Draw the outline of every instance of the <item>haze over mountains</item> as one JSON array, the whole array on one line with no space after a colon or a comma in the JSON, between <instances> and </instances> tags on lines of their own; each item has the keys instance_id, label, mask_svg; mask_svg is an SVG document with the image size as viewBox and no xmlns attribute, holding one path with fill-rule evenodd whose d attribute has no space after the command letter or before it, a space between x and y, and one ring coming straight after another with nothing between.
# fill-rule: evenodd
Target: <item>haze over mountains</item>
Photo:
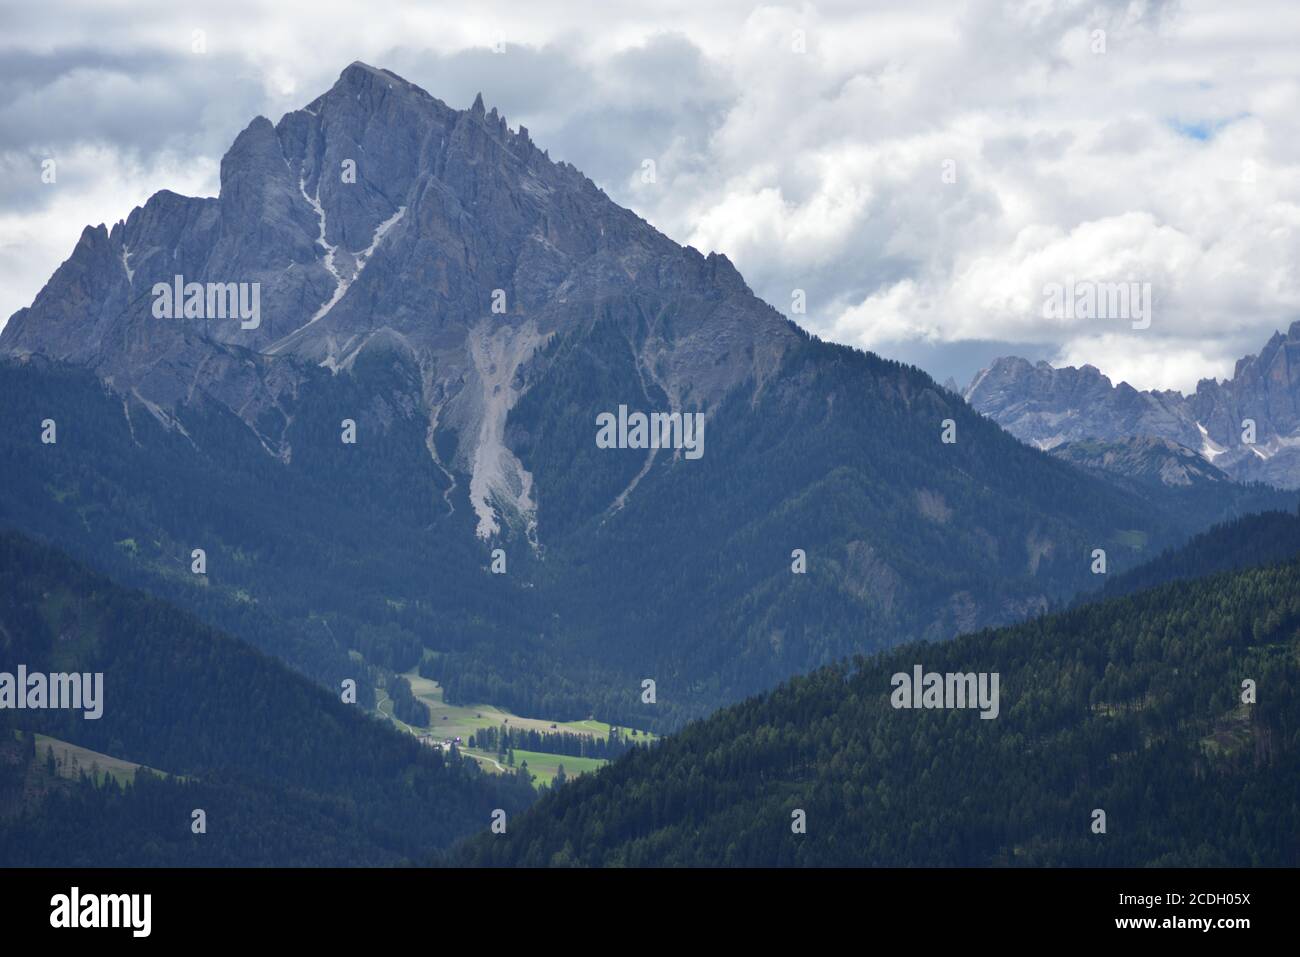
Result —
<instances>
[{"instance_id":1,"label":"haze over mountains","mask_svg":"<svg viewBox=\"0 0 1300 957\"><path fill-rule=\"evenodd\" d=\"M1192 396L1173 391L1139 391L1122 382L1116 385L1093 366L1059 368L1014 357L1001 358L977 375L963 394L969 403L1021 439L1046 450L1083 439L1125 443L1133 438L1166 440L1193 451L1209 465L1239 481L1261 481L1286 489L1300 488L1300 320L1269 339L1259 354L1240 359L1230 380L1202 379ZM1171 473L1170 482L1186 482L1186 477ZM1253 442L1247 428L1246 419L1254 422Z\"/></svg>"},{"instance_id":2,"label":"haze over mountains","mask_svg":"<svg viewBox=\"0 0 1300 957\"><path fill-rule=\"evenodd\" d=\"M1119 571L1219 520L1259 508L1292 505L1293 495L1225 482L1136 482L1068 464L1022 444L916 369L812 338L755 297L726 257L681 247L614 203L573 167L556 163L480 101L457 111L391 73L354 62L327 93L277 122L255 118L224 157L219 198L158 194L113 227L91 227L41 293L0 332L3 454L17 466L0 493L0 521L48 539L117 578L171 600L330 686L358 676L364 704L388 676L417 667L442 683L450 700L501 704L517 711L667 729L802 671L913 638L937 639L1026 618L1097 583L1089 567L1098 547ZM619 410L704 413L708 440L698 461L672 449L598 448L597 416ZM258 286L258 318L159 318L155 287L172 290L177 275L208 290ZM192 549L207 551L207 574L191 573ZM45 420L58 422L58 443L40 441ZM657 700L642 699L644 680L657 682Z\"/></svg>"}]
</instances>

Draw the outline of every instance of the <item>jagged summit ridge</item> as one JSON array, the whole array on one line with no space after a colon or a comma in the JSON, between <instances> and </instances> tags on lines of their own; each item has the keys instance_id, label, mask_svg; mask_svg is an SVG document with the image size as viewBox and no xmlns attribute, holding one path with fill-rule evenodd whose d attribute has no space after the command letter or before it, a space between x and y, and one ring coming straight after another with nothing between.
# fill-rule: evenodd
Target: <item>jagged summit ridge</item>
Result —
<instances>
[{"instance_id":1,"label":"jagged summit ridge","mask_svg":"<svg viewBox=\"0 0 1300 957\"><path fill-rule=\"evenodd\" d=\"M1285 488L1300 488L1300 323L1296 321L1285 334L1277 331L1258 354L1238 359L1232 379L1202 379L1190 396L1174 391L1139 391L1123 381L1117 385L1093 366L1055 368L1045 362L1031 363L1020 357L1002 357L976 376L964 393L965 400L1021 439L1045 449L1087 440L1118 441L1139 437L1167 439L1198 454L1204 461L1238 480L1259 480Z\"/></svg>"}]
</instances>

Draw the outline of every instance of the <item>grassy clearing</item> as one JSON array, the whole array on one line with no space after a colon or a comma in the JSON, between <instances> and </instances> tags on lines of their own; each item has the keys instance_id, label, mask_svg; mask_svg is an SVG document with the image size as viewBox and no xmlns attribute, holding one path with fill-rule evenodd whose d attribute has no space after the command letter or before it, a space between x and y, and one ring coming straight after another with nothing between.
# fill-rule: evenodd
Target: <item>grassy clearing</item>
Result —
<instances>
[{"instance_id":1,"label":"grassy clearing","mask_svg":"<svg viewBox=\"0 0 1300 957\"><path fill-rule=\"evenodd\" d=\"M516 750L514 754L516 768L526 761L530 772L539 779L550 783L557 774L559 766L563 765L567 777L572 777L597 770L609 762L599 759L578 757L520 750Z\"/></svg>"},{"instance_id":2,"label":"grassy clearing","mask_svg":"<svg viewBox=\"0 0 1300 957\"><path fill-rule=\"evenodd\" d=\"M435 740L462 738L461 752L478 762L484 770L495 774L510 770L496 754L467 746L470 736L484 729L505 727L549 733L564 732L602 738L608 738L612 725L592 718L573 721L552 721L518 716L507 710L489 705L457 705L446 703L440 684L413 671L402 675L409 681L414 696L428 706L431 718L427 729L413 727L393 716L391 701L383 689L377 689L377 709L400 729L416 735L432 735ZM568 777L592 771L607 763L605 760L515 750L515 767L525 760L538 783L551 783L562 763ZM620 732L637 742L648 743L656 741L658 736L640 730L632 737L632 729L620 726Z\"/></svg>"},{"instance_id":3,"label":"grassy clearing","mask_svg":"<svg viewBox=\"0 0 1300 957\"><path fill-rule=\"evenodd\" d=\"M602 738L608 737L612 725L592 718L575 721L552 721L518 716L507 710L488 705L473 705L465 706L449 704L444 701L442 688L434 681L412 672L403 675L410 683L415 696L429 706L431 717L429 730L439 738L467 737L481 729L505 725L514 728L544 732L565 732L590 735ZM657 737L645 731L639 731L633 740L653 742ZM620 726L620 730L630 735L632 730Z\"/></svg>"},{"instance_id":4,"label":"grassy clearing","mask_svg":"<svg viewBox=\"0 0 1300 957\"><path fill-rule=\"evenodd\" d=\"M504 773L517 770L525 760L536 784L552 783L557 774L560 765L564 766L566 779L597 770L609 762L602 759L578 757L522 750L514 750L514 766L507 765L497 754L477 749L463 748L461 753L476 760L484 770L490 773Z\"/></svg>"},{"instance_id":5,"label":"grassy clearing","mask_svg":"<svg viewBox=\"0 0 1300 957\"><path fill-rule=\"evenodd\" d=\"M1149 534L1140 530L1119 530L1115 536L1118 542L1124 546L1138 550L1145 550L1148 544Z\"/></svg>"},{"instance_id":6,"label":"grassy clearing","mask_svg":"<svg viewBox=\"0 0 1300 957\"><path fill-rule=\"evenodd\" d=\"M76 780L82 771L92 776L98 784L107 776L111 776L120 784L132 783L142 765L85 748L42 734L36 734L37 760L44 761L49 750L53 750L59 776ZM167 777L167 773L145 768Z\"/></svg>"}]
</instances>

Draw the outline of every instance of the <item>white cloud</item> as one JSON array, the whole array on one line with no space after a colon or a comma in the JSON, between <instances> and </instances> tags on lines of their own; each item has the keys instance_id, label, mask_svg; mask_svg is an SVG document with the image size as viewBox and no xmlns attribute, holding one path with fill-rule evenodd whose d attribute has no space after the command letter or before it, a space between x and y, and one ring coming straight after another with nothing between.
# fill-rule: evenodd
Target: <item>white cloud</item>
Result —
<instances>
[{"instance_id":1,"label":"white cloud","mask_svg":"<svg viewBox=\"0 0 1300 957\"><path fill-rule=\"evenodd\" d=\"M69 257L85 225L114 224L158 190L166 188L183 195L216 195L219 168L215 160L183 161L171 153L158 153L144 161L103 145L83 145L61 151L54 169L55 182L42 184L40 163L15 154L0 154L0 175L28 177L47 193L45 202L35 208L0 209L0 314L7 318L32 300L59 264Z\"/></svg>"},{"instance_id":2,"label":"white cloud","mask_svg":"<svg viewBox=\"0 0 1300 957\"><path fill-rule=\"evenodd\" d=\"M1055 367L1092 365L1102 370L1114 382L1141 382L1145 388L1187 391L1187 384L1210 378L1221 379L1229 377L1233 370L1233 361L1219 357L1220 346L1212 340L1191 344L1166 352L1136 352L1129 348L1129 338L1104 334L1074 339L1052 363ZM1250 351L1257 353L1260 343Z\"/></svg>"}]
</instances>

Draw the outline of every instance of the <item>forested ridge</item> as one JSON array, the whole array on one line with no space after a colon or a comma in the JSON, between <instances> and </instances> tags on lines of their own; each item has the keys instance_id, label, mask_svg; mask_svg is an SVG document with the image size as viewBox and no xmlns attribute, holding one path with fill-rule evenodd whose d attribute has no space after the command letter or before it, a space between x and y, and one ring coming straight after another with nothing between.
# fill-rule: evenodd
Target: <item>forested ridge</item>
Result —
<instances>
[{"instance_id":1,"label":"forested ridge","mask_svg":"<svg viewBox=\"0 0 1300 957\"><path fill-rule=\"evenodd\" d=\"M1219 524L1195 536L1181 546L1168 548L1152 560L1128 571L1108 577L1101 591L1081 596L1078 601L1089 601L1125 595L1171 581L1198 578L1219 572L1285 561L1300 554L1300 513L1271 510L1244 516Z\"/></svg>"},{"instance_id":2,"label":"forested ridge","mask_svg":"<svg viewBox=\"0 0 1300 957\"><path fill-rule=\"evenodd\" d=\"M103 672L103 716L91 721L75 710L0 710L0 740L8 760L0 761L0 860L7 864L203 865L208 864L391 864L420 855L488 824L493 808L520 811L534 795L515 775L485 775L470 760L419 744L271 658L142 593L120 588L54 550L13 533L0 533L0 671ZM12 745L14 731L37 732L169 773L166 781L143 775L124 791L112 782L53 784L41 770L46 754ZM207 811L207 834L191 834L191 810Z\"/></svg>"},{"instance_id":3,"label":"forested ridge","mask_svg":"<svg viewBox=\"0 0 1300 957\"><path fill-rule=\"evenodd\" d=\"M458 850L455 862L480 865L809 865L982 866L1297 865L1300 853L1300 561L1179 582L944 643L918 643L817 671L688 726L684 731L546 796L505 835L482 835ZM935 672L999 672L1000 717L983 721L975 710L897 710L890 705L891 676L919 664ZM806 834L792 833L792 813L806 813ZM1255 682L1257 704L1242 703L1245 680ZM1093 812L1105 811L1107 831L1093 833Z\"/></svg>"}]
</instances>

